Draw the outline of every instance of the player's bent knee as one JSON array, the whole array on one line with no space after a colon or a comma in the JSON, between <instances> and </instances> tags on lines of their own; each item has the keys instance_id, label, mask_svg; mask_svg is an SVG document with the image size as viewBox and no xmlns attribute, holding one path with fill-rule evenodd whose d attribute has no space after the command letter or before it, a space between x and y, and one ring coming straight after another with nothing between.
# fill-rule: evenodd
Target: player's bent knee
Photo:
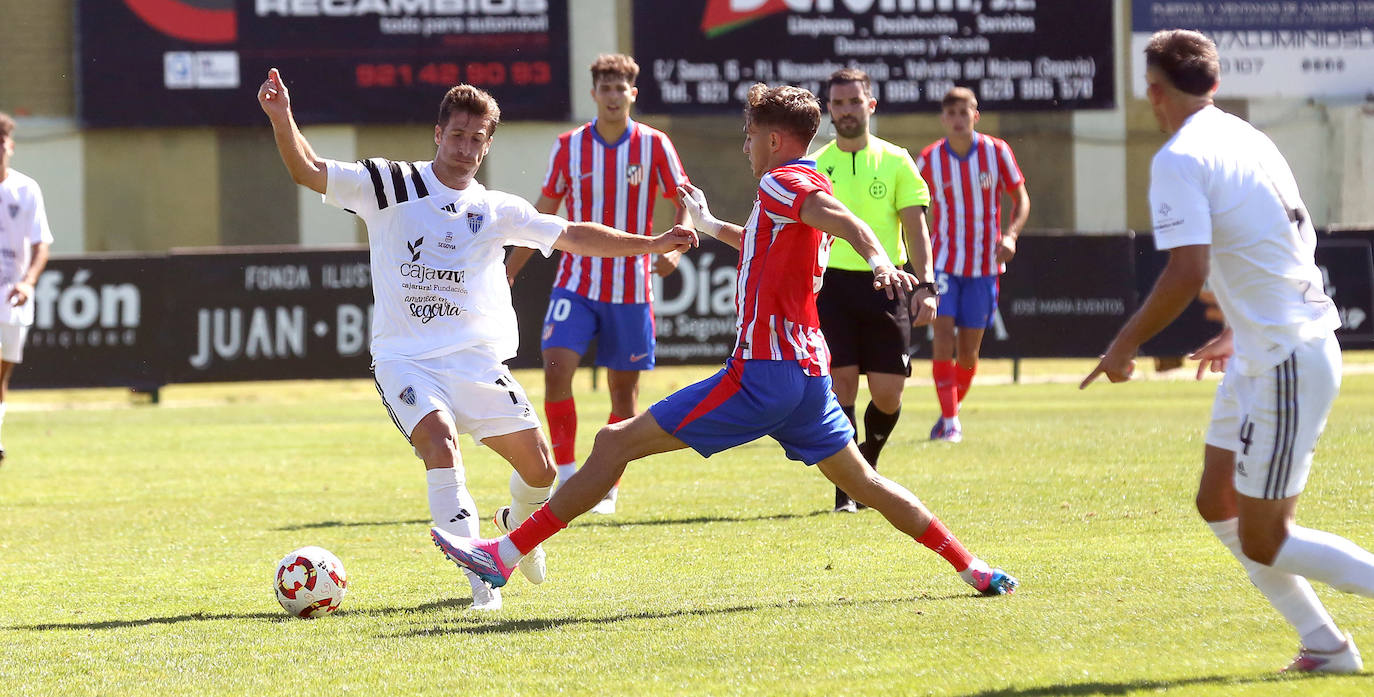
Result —
<instances>
[{"instance_id":1,"label":"player's bent knee","mask_svg":"<svg viewBox=\"0 0 1374 697\"><path fill-rule=\"evenodd\" d=\"M1240 531L1240 539L1242 550L1246 557L1265 566L1271 566L1281 546L1286 539L1286 531L1278 535L1271 531L1248 530L1243 527Z\"/></svg>"}]
</instances>

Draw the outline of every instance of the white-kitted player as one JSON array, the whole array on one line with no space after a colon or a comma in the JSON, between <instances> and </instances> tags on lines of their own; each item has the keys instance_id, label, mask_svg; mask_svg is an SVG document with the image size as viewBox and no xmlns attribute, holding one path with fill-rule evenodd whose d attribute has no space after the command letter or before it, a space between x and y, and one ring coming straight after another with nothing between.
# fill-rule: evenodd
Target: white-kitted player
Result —
<instances>
[{"instance_id":1,"label":"white-kitted player","mask_svg":"<svg viewBox=\"0 0 1374 697\"><path fill-rule=\"evenodd\" d=\"M14 151L15 121L7 114L0 112L0 288L4 301L0 306L0 427L4 420L9 382L16 365L22 362L28 332L34 321L34 287L47 262L52 238L39 185L32 178L8 167ZM0 443L0 461L5 457L4 447Z\"/></svg>"},{"instance_id":2,"label":"white-kitted player","mask_svg":"<svg viewBox=\"0 0 1374 697\"><path fill-rule=\"evenodd\" d=\"M505 245L535 248L547 256L555 249L591 256L625 256L683 251L696 243L695 232L681 227L655 237L632 235L595 223L570 223L561 217L540 214L524 199L485 188L474 179L501 119L498 104L488 93L468 85L456 85L442 97L434 130L435 158L428 162L400 162L377 158L348 163L323 159L315 153L294 123L288 92L277 69L272 69L257 93L260 104L271 120L280 154L294 181L322 194L325 201L361 216L368 228L375 309L371 346L376 384L391 417L425 463L430 510L436 527L458 536L478 537L479 511L466 487L456 436L464 433L503 456L515 469L510 481L511 515L521 522L547 500L556 475L549 447L525 393L502 363L516 354L518 332L504 265ZM469 573L475 609L499 609L500 593ZM525 556L519 567L532 583L543 582L545 571L542 549Z\"/></svg>"},{"instance_id":3,"label":"white-kitted player","mask_svg":"<svg viewBox=\"0 0 1374 697\"><path fill-rule=\"evenodd\" d=\"M1294 524L1298 499L1307 481L1314 448L1340 386L1342 358L1334 331L1339 325L1336 308L1324 291L1322 275L1314 262L1315 234L1289 165L1269 138L1246 122L1215 107L1212 97L1219 85L1220 64L1214 42L1194 31L1171 30L1155 33L1145 51L1149 100L1161 129L1174 135L1153 158L1150 194L1156 247L1169 251L1169 261L1146 301L1116 336L1082 388L1104 373L1113 383L1129 380L1138 348L1180 314L1207 282L1227 320L1223 332L1194 353L1200 378L1206 370L1225 373L1215 397L1197 500L1198 512L1246 570L1253 583L1301 636L1301 651L1286 671L1355 673L1363 666L1352 637L1340 631L1313 592L1308 579L1374 598L1374 556L1343 537Z\"/></svg>"}]
</instances>

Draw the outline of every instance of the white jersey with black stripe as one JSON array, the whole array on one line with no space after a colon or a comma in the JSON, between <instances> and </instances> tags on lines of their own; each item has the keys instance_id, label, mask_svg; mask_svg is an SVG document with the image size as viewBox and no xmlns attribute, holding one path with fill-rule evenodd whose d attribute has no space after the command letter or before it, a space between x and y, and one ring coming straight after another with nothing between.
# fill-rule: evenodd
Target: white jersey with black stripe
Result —
<instances>
[{"instance_id":1,"label":"white jersey with black stripe","mask_svg":"<svg viewBox=\"0 0 1374 697\"><path fill-rule=\"evenodd\" d=\"M432 358L474 346L489 346L502 360L514 356L518 347L517 324L504 267L504 246L513 245L537 249L547 256L568 223L563 218L538 213L530 203L513 195L489 190L475 181L461 191L443 185L432 172L432 162L396 162L375 158L352 163L325 160L328 178L323 201L354 213L364 220L368 229L373 293L375 301L371 349L374 360Z\"/></svg>"},{"instance_id":2,"label":"white jersey with black stripe","mask_svg":"<svg viewBox=\"0 0 1374 697\"><path fill-rule=\"evenodd\" d=\"M1152 165L1150 195L1156 247L1161 250L1190 245L1209 245L1211 264L1208 282L1234 333L1237 368L1254 376L1284 361L1299 343L1333 331L1340 323L1334 303L1325 293L1323 277L1314 260L1315 233L1289 165L1269 138L1248 123L1211 105L1193 114L1155 156Z\"/></svg>"}]
</instances>

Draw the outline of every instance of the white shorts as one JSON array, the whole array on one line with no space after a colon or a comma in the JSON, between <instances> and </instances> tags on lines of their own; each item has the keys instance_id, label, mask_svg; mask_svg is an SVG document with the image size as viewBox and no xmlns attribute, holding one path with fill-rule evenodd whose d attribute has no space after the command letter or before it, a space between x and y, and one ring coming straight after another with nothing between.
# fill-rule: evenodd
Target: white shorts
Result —
<instances>
[{"instance_id":1,"label":"white shorts","mask_svg":"<svg viewBox=\"0 0 1374 697\"><path fill-rule=\"evenodd\" d=\"M1207 444L1234 452L1236 463L1234 482L1238 493L1252 498L1281 499L1296 495L1304 489L1310 469L1314 450L1340 386L1342 361L1339 345L1333 334L1300 344L1284 362L1258 375L1251 376L1228 370L1218 387L1206 440Z\"/></svg>"},{"instance_id":2,"label":"white shorts","mask_svg":"<svg viewBox=\"0 0 1374 697\"><path fill-rule=\"evenodd\" d=\"M25 344L30 327L25 325L5 324L0 324L0 360L10 363L22 363Z\"/></svg>"},{"instance_id":3,"label":"white shorts","mask_svg":"<svg viewBox=\"0 0 1374 697\"><path fill-rule=\"evenodd\" d=\"M484 349L467 349L435 358L416 360L383 360L374 364L373 371L378 390L394 422L408 440L419 422L430 413L441 410L450 415L459 434L468 433L479 445L482 439L541 427L525 392L502 363Z\"/></svg>"}]
</instances>

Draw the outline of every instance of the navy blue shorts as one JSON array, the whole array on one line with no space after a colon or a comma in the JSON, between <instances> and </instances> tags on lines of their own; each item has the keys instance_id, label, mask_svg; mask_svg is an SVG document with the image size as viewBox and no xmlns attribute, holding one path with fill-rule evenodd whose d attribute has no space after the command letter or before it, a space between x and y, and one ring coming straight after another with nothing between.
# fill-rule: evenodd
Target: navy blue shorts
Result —
<instances>
[{"instance_id":1,"label":"navy blue shorts","mask_svg":"<svg viewBox=\"0 0 1374 697\"><path fill-rule=\"evenodd\" d=\"M854 431L831 390L830 376L809 376L795 361L741 360L731 358L723 369L711 377L682 389L650 407L649 411L659 426L706 457L767 435L778 441L790 459L813 465L843 450L853 439Z\"/></svg>"},{"instance_id":2,"label":"navy blue shorts","mask_svg":"<svg viewBox=\"0 0 1374 697\"><path fill-rule=\"evenodd\" d=\"M986 329L991 327L997 310L999 276L964 277L937 271L935 275L935 283L940 297L937 310L937 316L954 317L956 327L974 329Z\"/></svg>"},{"instance_id":3,"label":"navy blue shorts","mask_svg":"<svg viewBox=\"0 0 1374 697\"><path fill-rule=\"evenodd\" d=\"M596 365L623 371L637 371L653 369L655 362L655 329L651 303L612 303L590 300L574 292L561 288L553 288L541 336L541 349L566 348L583 355L593 337L597 338Z\"/></svg>"}]
</instances>

